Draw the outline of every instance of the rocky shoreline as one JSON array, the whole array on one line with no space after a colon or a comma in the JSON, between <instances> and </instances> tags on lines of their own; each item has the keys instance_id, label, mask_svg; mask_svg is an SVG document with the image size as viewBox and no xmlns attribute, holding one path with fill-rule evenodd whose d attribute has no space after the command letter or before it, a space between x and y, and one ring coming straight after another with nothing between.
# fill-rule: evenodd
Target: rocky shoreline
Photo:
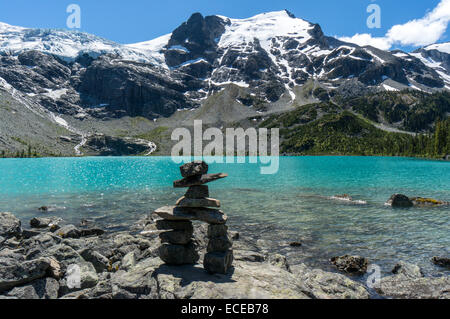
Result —
<instances>
[{"instance_id":1,"label":"rocky shoreline","mask_svg":"<svg viewBox=\"0 0 450 319\"><path fill-rule=\"evenodd\" d=\"M163 263L159 256L160 239L156 221L161 219L154 215L147 216L134 225L129 231L105 232L99 228L85 223L81 226L67 225L61 219L49 217L32 219L29 227L22 227L20 220L10 213L0 213L0 299L153 299L188 299L255 298L296 299L319 298L333 299L350 298L358 299L379 298L450 298L450 277L424 277L418 266L400 262L394 267L392 275L384 277L371 288L356 280L358 274L351 274L356 263L356 272L363 272L368 262L365 258L359 259L355 256L343 256L335 258L336 267L343 273L328 272L318 269L313 269L303 264L292 266L284 255L270 254L256 246L251 238L240 238L238 233L229 230L233 243L234 258L233 266L227 274L210 274L202 266L208 243L207 225L199 225L194 228L193 241L199 254L199 262L193 265L170 266ZM448 258L437 258L432 262L448 268Z\"/></svg>"}]
</instances>

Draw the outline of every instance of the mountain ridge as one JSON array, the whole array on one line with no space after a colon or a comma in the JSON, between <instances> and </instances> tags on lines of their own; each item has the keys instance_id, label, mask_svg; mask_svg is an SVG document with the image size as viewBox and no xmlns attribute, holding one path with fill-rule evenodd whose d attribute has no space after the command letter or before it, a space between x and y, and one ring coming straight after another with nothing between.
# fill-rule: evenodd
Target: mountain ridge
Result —
<instances>
[{"instance_id":1,"label":"mountain ridge","mask_svg":"<svg viewBox=\"0 0 450 319\"><path fill-rule=\"evenodd\" d=\"M450 90L450 54L446 53L446 44L437 44L408 53L401 51L385 51L369 46L361 47L325 35L319 25L297 18L286 10L260 14L246 19L233 19L217 15L204 17L196 12L171 33L149 41L124 45L81 32L44 29L30 29L0 24L0 86L11 94L15 90L47 111L49 119L58 117L60 126L79 136L73 139L80 154L85 145L95 145L108 139L94 138L99 134L122 137L143 135L159 126L189 126L193 119L202 119L210 125L222 125L247 119L290 111L298 106L325 101L339 103L357 97L386 92L400 93L409 90L430 93ZM417 129L426 131L433 128L428 116ZM379 117L384 118L385 104L377 110ZM398 123L391 129L403 129ZM6 132L15 138L18 132Z\"/></svg>"}]
</instances>

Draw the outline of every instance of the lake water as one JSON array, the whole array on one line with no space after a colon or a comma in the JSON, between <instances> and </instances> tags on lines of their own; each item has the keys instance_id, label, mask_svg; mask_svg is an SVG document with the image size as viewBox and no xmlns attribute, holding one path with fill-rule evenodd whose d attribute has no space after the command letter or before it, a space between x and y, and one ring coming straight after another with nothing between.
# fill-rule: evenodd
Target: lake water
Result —
<instances>
[{"instance_id":1,"label":"lake water","mask_svg":"<svg viewBox=\"0 0 450 319\"><path fill-rule=\"evenodd\" d=\"M394 193L433 198L450 201L450 162L403 158L367 157L281 157L279 173L272 175L260 175L260 166L253 164L211 164L209 172L226 172L230 177L210 184L210 196L221 200L223 211L228 214L230 225L244 237L251 237L262 247L287 255L292 264L302 262L330 271L329 257L345 254L358 254L381 266L384 273L388 273L396 261L402 260L419 264L427 275L450 274L430 263L430 258L436 255L449 257L450 253L450 207L428 208L394 209L384 206L384 202ZM92 219L110 229L122 229L132 224L144 215L161 206L173 203L184 194L184 189L172 189L172 181L181 178L178 167L169 157L130 157L112 158L88 157L86 158L0 159L0 211L11 211L27 224L32 217L43 215L61 216L68 222L78 223L82 218ZM367 205L357 205L331 199L334 194L350 194L355 199L367 201ZM302 241L302 247L295 248L288 246L291 241ZM37 211L40 206L50 206L51 212L45 213Z\"/></svg>"}]
</instances>

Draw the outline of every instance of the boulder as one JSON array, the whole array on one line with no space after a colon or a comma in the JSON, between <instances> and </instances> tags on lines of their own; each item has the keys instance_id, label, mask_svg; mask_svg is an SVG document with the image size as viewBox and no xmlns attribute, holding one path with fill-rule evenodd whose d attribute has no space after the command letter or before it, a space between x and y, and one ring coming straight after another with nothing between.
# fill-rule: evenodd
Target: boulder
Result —
<instances>
[{"instance_id":1,"label":"boulder","mask_svg":"<svg viewBox=\"0 0 450 319\"><path fill-rule=\"evenodd\" d=\"M35 281L27 285L15 288L8 292L7 296L11 297L15 297L19 299L28 299L26 300L35 299L57 299L58 297L59 284L57 280L53 278L44 278Z\"/></svg>"},{"instance_id":2,"label":"boulder","mask_svg":"<svg viewBox=\"0 0 450 319\"><path fill-rule=\"evenodd\" d=\"M185 245L178 245L163 243L159 249L159 257L167 264L176 265L191 264L195 264L199 260L199 256L196 250L196 246L192 243Z\"/></svg>"},{"instance_id":3,"label":"boulder","mask_svg":"<svg viewBox=\"0 0 450 319\"><path fill-rule=\"evenodd\" d=\"M189 177L193 176L206 174L208 171L208 166L205 162L201 161L196 161L189 163L185 164L180 167L180 171L183 178Z\"/></svg>"},{"instance_id":4,"label":"boulder","mask_svg":"<svg viewBox=\"0 0 450 319\"><path fill-rule=\"evenodd\" d=\"M227 177L228 175L224 173L219 173L215 174L210 174L198 175L189 177L176 181L174 181L173 186L176 188L182 188L201 185L220 179Z\"/></svg>"},{"instance_id":5,"label":"boulder","mask_svg":"<svg viewBox=\"0 0 450 319\"><path fill-rule=\"evenodd\" d=\"M206 271L212 274L218 273L219 274L227 274L232 264L233 260L233 252L230 250L222 252L209 252L204 256L204 260L203 264Z\"/></svg>"},{"instance_id":6,"label":"boulder","mask_svg":"<svg viewBox=\"0 0 450 319\"><path fill-rule=\"evenodd\" d=\"M183 197L182 197L176 202L176 206L183 207L212 207L219 208L220 206L220 201L212 198L198 198L194 199Z\"/></svg>"},{"instance_id":7,"label":"boulder","mask_svg":"<svg viewBox=\"0 0 450 319\"><path fill-rule=\"evenodd\" d=\"M202 208L190 208L171 206L166 206L157 209L153 213L163 218L169 220L178 221L182 221L197 220L205 222L211 224L225 224L227 220L227 216L221 211L216 209Z\"/></svg>"},{"instance_id":8,"label":"boulder","mask_svg":"<svg viewBox=\"0 0 450 319\"><path fill-rule=\"evenodd\" d=\"M80 252L80 254L83 258L86 261L92 263L97 273L101 273L107 270L109 265L109 259L104 256L98 252L92 249L88 248Z\"/></svg>"},{"instance_id":9,"label":"boulder","mask_svg":"<svg viewBox=\"0 0 450 319\"><path fill-rule=\"evenodd\" d=\"M57 236L64 238L80 238L81 236L81 232L76 226L72 225L66 225L59 229L55 232Z\"/></svg>"},{"instance_id":10,"label":"boulder","mask_svg":"<svg viewBox=\"0 0 450 319\"><path fill-rule=\"evenodd\" d=\"M49 260L45 258L41 258L29 261L19 262L9 266L0 267L0 292L14 288L14 287L23 285L33 281L37 279L43 278L46 274L49 267Z\"/></svg>"},{"instance_id":11,"label":"boulder","mask_svg":"<svg viewBox=\"0 0 450 319\"><path fill-rule=\"evenodd\" d=\"M58 225L61 221L61 219L57 217L44 217L46 218L40 217L36 217L30 220L30 226L33 228L38 228L38 229L50 227Z\"/></svg>"},{"instance_id":12,"label":"boulder","mask_svg":"<svg viewBox=\"0 0 450 319\"><path fill-rule=\"evenodd\" d=\"M406 196L401 194L395 194L390 197L390 198L386 203L386 205L394 207L411 207L415 204Z\"/></svg>"},{"instance_id":13,"label":"boulder","mask_svg":"<svg viewBox=\"0 0 450 319\"><path fill-rule=\"evenodd\" d=\"M95 269L92 263L83 261L75 264L71 264L68 268L66 272L65 276L60 282L60 294L63 295L75 291L94 287L99 282L99 278Z\"/></svg>"},{"instance_id":14,"label":"boulder","mask_svg":"<svg viewBox=\"0 0 450 319\"><path fill-rule=\"evenodd\" d=\"M194 199L199 198L208 198L209 196L209 189L207 185L196 185L198 186L193 186L189 187L185 195L186 198Z\"/></svg>"},{"instance_id":15,"label":"boulder","mask_svg":"<svg viewBox=\"0 0 450 319\"><path fill-rule=\"evenodd\" d=\"M367 268L369 263L367 259L363 257L357 256L344 255L344 256L335 257L331 258L331 263L337 267L341 271L351 274L361 275L367 272Z\"/></svg>"},{"instance_id":16,"label":"boulder","mask_svg":"<svg viewBox=\"0 0 450 319\"><path fill-rule=\"evenodd\" d=\"M4 213L0 213L0 237L8 238L11 237L18 236L20 235L22 231L21 226L21 221L12 214L7 212L2 212Z\"/></svg>"},{"instance_id":17,"label":"boulder","mask_svg":"<svg viewBox=\"0 0 450 319\"><path fill-rule=\"evenodd\" d=\"M450 258L440 257L434 256L431 260L434 264L443 267L450 268Z\"/></svg>"}]
</instances>

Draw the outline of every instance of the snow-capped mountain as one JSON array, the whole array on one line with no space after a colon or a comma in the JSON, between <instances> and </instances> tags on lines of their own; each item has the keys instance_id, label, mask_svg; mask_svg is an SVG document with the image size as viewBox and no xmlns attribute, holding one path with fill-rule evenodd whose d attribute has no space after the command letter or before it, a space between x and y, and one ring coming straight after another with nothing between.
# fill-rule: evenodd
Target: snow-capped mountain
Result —
<instances>
[{"instance_id":1,"label":"snow-capped mountain","mask_svg":"<svg viewBox=\"0 0 450 319\"><path fill-rule=\"evenodd\" d=\"M247 19L233 19L222 16L203 16L197 12L171 33L150 41L135 44L123 45L92 35L75 31L30 29L0 24L0 75L9 85L31 97L51 111L75 116L79 118L130 115L151 118L173 115L177 110L197 108L206 103L210 97L232 85L239 89L229 97L238 103L262 112L281 110L293 104L307 103L319 100L311 91L321 89L321 98L329 98L335 95L350 96L373 92L409 89L431 92L450 88L448 44L433 45L411 53L383 51L372 47L361 47L324 35L319 25L297 18L287 11L279 11L260 14Z\"/></svg>"},{"instance_id":2,"label":"snow-capped mountain","mask_svg":"<svg viewBox=\"0 0 450 319\"><path fill-rule=\"evenodd\" d=\"M35 50L56 56L68 62L72 62L84 54L88 55L95 58L103 54L114 54L119 55L125 59L129 60L152 63L152 56L131 47L125 46L103 38L83 32L52 29L34 29L8 25L0 22L0 53L17 54L32 50Z\"/></svg>"}]
</instances>

